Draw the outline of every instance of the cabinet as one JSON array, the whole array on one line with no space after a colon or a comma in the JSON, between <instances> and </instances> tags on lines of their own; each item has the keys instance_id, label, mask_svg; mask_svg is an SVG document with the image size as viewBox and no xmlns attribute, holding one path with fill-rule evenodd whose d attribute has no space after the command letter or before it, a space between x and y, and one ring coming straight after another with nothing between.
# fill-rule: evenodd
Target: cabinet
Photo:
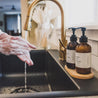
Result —
<instances>
[{"instance_id":1,"label":"cabinet","mask_svg":"<svg viewBox=\"0 0 98 98\"><path fill-rule=\"evenodd\" d=\"M79 26L86 26L88 30L89 29L98 29L98 0L59 0L59 1L63 7L65 15L65 21L66 27Z\"/></svg>"}]
</instances>

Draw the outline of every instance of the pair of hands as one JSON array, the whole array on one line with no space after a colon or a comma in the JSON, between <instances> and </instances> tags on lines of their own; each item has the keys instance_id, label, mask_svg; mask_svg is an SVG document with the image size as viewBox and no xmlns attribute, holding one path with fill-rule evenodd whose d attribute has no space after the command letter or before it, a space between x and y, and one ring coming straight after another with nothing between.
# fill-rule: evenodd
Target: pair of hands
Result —
<instances>
[{"instance_id":1,"label":"pair of hands","mask_svg":"<svg viewBox=\"0 0 98 98\"><path fill-rule=\"evenodd\" d=\"M0 52L6 55L10 55L11 54L15 55L21 60L25 62L30 66L31 65L33 65L33 62L30 57L30 53L29 53L31 50L37 48L35 46L31 44L27 41L25 40L21 37L17 37L11 36L5 33L2 33L0 36Z\"/></svg>"}]
</instances>

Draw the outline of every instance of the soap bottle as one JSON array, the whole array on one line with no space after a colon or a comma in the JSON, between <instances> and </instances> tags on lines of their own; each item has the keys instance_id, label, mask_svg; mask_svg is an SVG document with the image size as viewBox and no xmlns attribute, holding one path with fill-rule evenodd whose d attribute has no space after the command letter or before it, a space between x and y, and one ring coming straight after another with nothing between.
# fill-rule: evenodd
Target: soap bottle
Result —
<instances>
[{"instance_id":1,"label":"soap bottle","mask_svg":"<svg viewBox=\"0 0 98 98\"><path fill-rule=\"evenodd\" d=\"M76 60L75 59L76 63L75 61L76 66L76 72L82 74L87 74L91 73L91 46L87 43L88 41L88 39L85 35L86 28L84 27L80 27L81 31L82 31L82 35L79 40L80 42L80 44L76 46L76 56L75 54L76 58L75 56Z\"/></svg>"},{"instance_id":2,"label":"soap bottle","mask_svg":"<svg viewBox=\"0 0 98 98\"><path fill-rule=\"evenodd\" d=\"M75 69L75 49L78 44L77 42L77 38L75 34L75 32L76 28L70 28L68 29L72 29L73 34L72 35L70 38L70 42L69 43L67 46L66 53L66 61L67 67L71 69Z\"/></svg>"}]
</instances>

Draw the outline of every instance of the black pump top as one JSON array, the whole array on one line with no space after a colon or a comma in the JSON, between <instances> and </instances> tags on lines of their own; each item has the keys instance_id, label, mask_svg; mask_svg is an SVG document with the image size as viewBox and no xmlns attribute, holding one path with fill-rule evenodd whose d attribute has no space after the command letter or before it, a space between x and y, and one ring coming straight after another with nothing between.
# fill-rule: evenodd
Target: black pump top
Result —
<instances>
[{"instance_id":1,"label":"black pump top","mask_svg":"<svg viewBox=\"0 0 98 98\"><path fill-rule=\"evenodd\" d=\"M88 39L85 35L86 28L84 27L79 27L81 30L82 31L82 35L79 40L81 42L88 42Z\"/></svg>"},{"instance_id":2,"label":"black pump top","mask_svg":"<svg viewBox=\"0 0 98 98\"><path fill-rule=\"evenodd\" d=\"M70 27L72 28L68 28L68 29L72 29L73 34L70 38L70 41L77 41L77 38L75 34L76 28Z\"/></svg>"}]
</instances>

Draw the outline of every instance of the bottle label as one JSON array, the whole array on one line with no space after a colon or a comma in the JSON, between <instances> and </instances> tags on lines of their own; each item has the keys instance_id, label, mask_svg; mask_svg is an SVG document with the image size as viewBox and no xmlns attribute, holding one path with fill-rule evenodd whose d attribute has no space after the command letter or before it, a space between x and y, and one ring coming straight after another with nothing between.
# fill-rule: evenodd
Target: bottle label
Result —
<instances>
[{"instance_id":1,"label":"bottle label","mask_svg":"<svg viewBox=\"0 0 98 98\"><path fill-rule=\"evenodd\" d=\"M67 54L66 59L67 63L71 63L74 64L75 62L75 50L71 50L67 49L66 52L66 56Z\"/></svg>"},{"instance_id":2,"label":"bottle label","mask_svg":"<svg viewBox=\"0 0 98 98\"><path fill-rule=\"evenodd\" d=\"M90 68L91 66L91 53L80 53L76 52L75 57L75 63L76 67L83 68Z\"/></svg>"}]
</instances>

